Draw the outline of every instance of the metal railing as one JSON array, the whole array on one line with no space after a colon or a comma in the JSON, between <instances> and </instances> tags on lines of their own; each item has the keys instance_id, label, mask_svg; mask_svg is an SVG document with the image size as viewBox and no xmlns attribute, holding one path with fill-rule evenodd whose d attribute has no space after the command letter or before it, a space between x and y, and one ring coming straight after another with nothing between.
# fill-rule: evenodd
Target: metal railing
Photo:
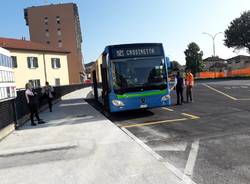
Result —
<instances>
[{"instance_id":1,"label":"metal railing","mask_svg":"<svg viewBox=\"0 0 250 184\"><path fill-rule=\"evenodd\" d=\"M3 102L0 102L0 130L5 127L14 122L16 127L17 128L21 126L29 119L28 114L29 116L29 108L28 108L25 96L25 90L21 90L17 91L17 96L15 99L7 100ZM76 90L91 86L93 84L75 84L77 85L73 85L59 86L53 87L55 92L53 100L57 100L61 98L63 96L67 94ZM39 107L40 109L45 107L46 109L47 101L42 99L41 88L38 88L34 90L38 93L39 97Z\"/></svg>"}]
</instances>

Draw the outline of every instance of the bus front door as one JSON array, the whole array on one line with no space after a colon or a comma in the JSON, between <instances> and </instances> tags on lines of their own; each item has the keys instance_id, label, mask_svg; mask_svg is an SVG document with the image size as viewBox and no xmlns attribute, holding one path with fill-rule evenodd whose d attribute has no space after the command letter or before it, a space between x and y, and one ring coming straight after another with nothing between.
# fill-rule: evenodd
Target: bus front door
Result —
<instances>
[{"instance_id":1,"label":"bus front door","mask_svg":"<svg viewBox=\"0 0 250 184\"><path fill-rule=\"evenodd\" d=\"M108 77L107 72L107 68L103 67L102 63L101 65L101 69L102 83L102 93L103 103L103 107L104 111L110 112L109 111L109 105L108 90L108 82L107 75Z\"/></svg>"}]
</instances>

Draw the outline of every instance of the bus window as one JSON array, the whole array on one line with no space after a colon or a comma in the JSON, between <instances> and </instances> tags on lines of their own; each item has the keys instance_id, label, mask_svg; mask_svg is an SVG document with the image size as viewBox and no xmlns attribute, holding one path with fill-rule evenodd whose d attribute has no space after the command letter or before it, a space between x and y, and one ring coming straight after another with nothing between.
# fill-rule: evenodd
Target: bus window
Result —
<instances>
[{"instance_id":1,"label":"bus window","mask_svg":"<svg viewBox=\"0 0 250 184\"><path fill-rule=\"evenodd\" d=\"M166 86L166 82L167 84L166 78L163 76L166 76L166 70L163 69L162 62L161 58L147 58L143 59L131 60L113 61L112 66L113 81L114 89L116 92L123 91L123 92L128 91L135 90L135 88L140 88L138 89L144 88L151 89L167 87Z\"/></svg>"}]
</instances>

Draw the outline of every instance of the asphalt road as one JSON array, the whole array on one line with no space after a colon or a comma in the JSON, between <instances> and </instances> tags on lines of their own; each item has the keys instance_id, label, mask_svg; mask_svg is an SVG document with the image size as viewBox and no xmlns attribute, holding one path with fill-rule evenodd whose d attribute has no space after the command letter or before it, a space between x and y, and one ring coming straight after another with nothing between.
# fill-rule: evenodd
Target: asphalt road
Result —
<instances>
[{"instance_id":1,"label":"asphalt road","mask_svg":"<svg viewBox=\"0 0 250 184\"><path fill-rule=\"evenodd\" d=\"M190 178L192 183L203 184L250 184L250 85L250 80L234 80L230 81L226 81L209 81L197 83L194 89L194 103L183 104L182 106L173 106L166 108L162 108L125 112L108 115L109 119L124 130L132 134L138 142L146 145L161 158L161 161L175 173ZM175 104L175 96L173 93L173 101ZM89 101L92 105L97 107L93 102Z\"/></svg>"}]
</instances>

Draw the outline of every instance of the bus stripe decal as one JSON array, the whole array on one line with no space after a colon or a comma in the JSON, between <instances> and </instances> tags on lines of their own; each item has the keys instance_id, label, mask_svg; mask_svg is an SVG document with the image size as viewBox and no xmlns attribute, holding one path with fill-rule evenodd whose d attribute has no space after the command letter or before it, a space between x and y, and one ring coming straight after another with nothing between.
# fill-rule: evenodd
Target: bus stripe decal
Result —
<instances>
[{"instance_id":1,"label":"bus stripe decal","mask_svg":"<svg viewBox=\"0 0 250 184\"><path fill-rule=\"evenodd\" d=\"M156 95L163 95L167 93L167 90L162 90L160 91L153 91L142 93L129 94L117 95L117 98L120 99L128 98L141 97Z\"/></svg>"}]
</instances>

